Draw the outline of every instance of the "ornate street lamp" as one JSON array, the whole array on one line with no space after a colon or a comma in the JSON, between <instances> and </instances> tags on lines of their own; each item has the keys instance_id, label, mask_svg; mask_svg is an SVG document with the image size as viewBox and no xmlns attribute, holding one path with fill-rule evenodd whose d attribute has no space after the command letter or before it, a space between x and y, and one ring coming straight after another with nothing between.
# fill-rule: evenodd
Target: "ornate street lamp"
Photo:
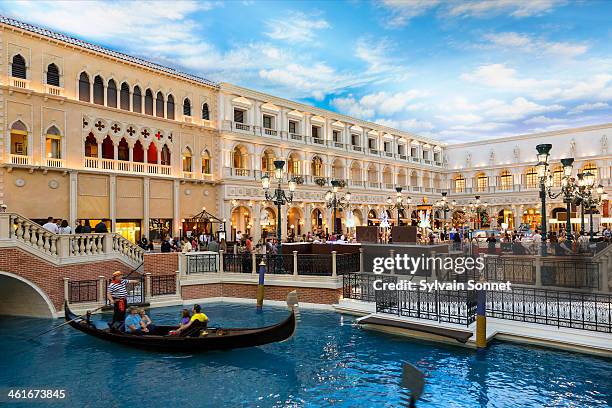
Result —
<instances>
[{"instance_id":1,"label":"ornate street lamp","mask_svg":"<svg viewBox=\"0 0 612 408\"><path fill-rule=\"evenodd\" d=\"M481 228L481 213L486 210L488 204L487 202L481 203L480 196L476 194L475 198L475 202L473 203L469 203L470 213L470 214L475 215L475 219L478 223L478 228Z\"/></svg>"},{"instance_id":2,"label":"ornate street lamp","mask_svg":"<svg viewBox=\"0 0 612 408\"><path fill-rule=\"evenodd\" d=\"M337 220L337 211L338 207L343 208L348 208L350 204L351 194L350 192L345 193L344 196L340 196L338 192L341 187L340 181L336 180L331 181L332 186L332 190L328 190L325 196L326 204L327 208L333 208L333 233L336 235L340 235L342 231L339 231Z\"/></svg>"},{"instance_id":3,"label":"ornate street lamp","mask_svg":"<svg viewBox=\"0 0 612 408\"><path fill-rule=\"evenodd\" d=\"M402 196L402 192L403 188L399 186L395 188L396 192L395 204L390 196L387 200L388 209L390 210L397 209L397 226L399 226L401 221L400 212L410 208L411 201L411 197L407 197L406 202L408 206L404 206L404 200Z\"/></svg>"},{"instance_id":4,"label":"ornate street lamp","mask_svg":"<svg viewBox=\"0 0 612 408\"><path fill-rule=\"evenodd\" d=\"M550 187L551 180L547 177L548 169L548 165L549 153L552 148L552 144L540 144L536 146L538 162L536 166L539 178L541 206L541 216L542 242L546 242L547 236L546 211L546 205L547 187ZM543 246L544 251L545 246Z\"/></svg>"},{"instance_id":5,"label":"ornate street lamp","mask_svg":"<svg viewBox=\"0 0 612 408\"><path fill-rule=\"evenodd\" d=\"M288 184L289 194L286 194L282 187L283 169L285 162L282 160L275 160L274 163L275 168L274 177L277 183L277 187L272 195L269 191L271 181L269 176L266 174L261 179L264 190L266 200L274 203L277 208L277 239L278 243L277 250L277 258L275 264L275 269L276 273L283 273L283 268L281 250L282 243L281 210L282 206L293 201L293 194L296 188L296 183L294 179L291 179Z\"/></svg>"},{"instance_id":6,"label":"ornate street lamp","mask_svg":"<svg viewBox=\"0 0 612 408\"><path fill-rule=\"evenodd\" d=\"M590 240L594 241L593 217L593 213L597 206L599 206L603 201L607 199L607 194L605 193L603 185L600 184L595 187L595 175L588 171L586 173L578 174L579 182L578 181L577 200L581 206L581 234L584 234L584 212L585 208L589 210L589 223L590 221L589 230Z\"/></svg>"},{"instance_id":7,"label":"ornate street lamp","mask_svg":"<svg viewBox=\"0 0 612 408\"><path fill-rule=\"evenodd\" d=\"M442 192L442 199L434 204L435 207L441 209L444 213L444 224L443 229L445 234L446 234L446 230L447 214L449 211L453 209L456 204L454 200L449 204L447 200L447 192Z\"/></svg>"}]
</instances>

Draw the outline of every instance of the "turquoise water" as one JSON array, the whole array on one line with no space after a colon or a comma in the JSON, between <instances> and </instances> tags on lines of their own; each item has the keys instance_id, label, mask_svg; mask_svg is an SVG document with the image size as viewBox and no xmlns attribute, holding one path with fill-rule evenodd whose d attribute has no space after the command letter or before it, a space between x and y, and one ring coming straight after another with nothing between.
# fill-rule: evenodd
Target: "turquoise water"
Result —
<instances>
[{"instance_id":1,"label":"turquoise water","mask_svg":"<svg viewBox=\"0 0 612 408\"><path fill-rule=\"evenodd\" d=\"M286 407L362 407L399 406L403 391L399 384L402 361L412 362L427 374L427 386L418 407L541 407L545 406L608 407L612 405L612 360L565 352L500 343L494 344L483 354L456 347L431 344L359 329L353 325L354 318L330 312L302 310L296 336L289 341L256 348L191 355L153 353L110 344L65 327L42 337L35 343L21 340L50 327L51 321L0 317L0 406L32 406L33 402L5 404L9 388L65 389L66 400L55 400L53 406L88 407ZM285 309L268 307L259 315L251 305L211 304L204 307L213 325L240 326L258 326L279 321L287 315ZM162 323L175 322L180 310L179 306L151 310L152 320Z\"/></svg>"}]
</instances>

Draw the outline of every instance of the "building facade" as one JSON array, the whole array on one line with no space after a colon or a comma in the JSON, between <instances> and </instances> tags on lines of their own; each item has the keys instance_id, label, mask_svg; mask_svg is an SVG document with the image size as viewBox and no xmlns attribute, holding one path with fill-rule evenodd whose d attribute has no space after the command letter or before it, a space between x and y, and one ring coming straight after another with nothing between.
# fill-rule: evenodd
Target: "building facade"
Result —
<instances>
[{"instance_id":1,"label":"building facade","mask_svg":"<svg viewBox=\"0 0 612 408\"><path fill-rule=\"evenodd\" d=\"M176 235L211 226L191 223L189 219L204 208L225 222L231 240L239 230L258 238L276 229L277 209L265 199L260 179L272 170L277 159L286 161L284 179L298 182L293 202L281 209L283 236L298 235L311 231L332 231L334 223L345 230L354 226L379 223L384 215L392 222L415 223L418 209L428 210L438 226L452 217L433 205L445 191L457 204L453 211L460 211L478 196L489 204L490 225L527 223L537 225L540 210L535 169L535 144L553 143L551 162L555 183L559 182L558 159L568 156L576 158L576 168L592 170L605 187L610 187L612 158L607 146L612 124L454 145L225 83L218 84L17 21L0 18L0 93L0 201L30 219L41 220L49 216L79 223L105 221L111 229L134 241L144 236L157 240L164 234ZM341 193L351 191L351 208L339 209L336 221L324 200L332 179L342 181ZM396 187L402 187L404 199L411 198L411 205L398 213L387 201L394 197ZM560 199L550 202L549 217L560 221ZM602 205L600 222L609 218L608 202Z\"/></svg>"}]
</instances>

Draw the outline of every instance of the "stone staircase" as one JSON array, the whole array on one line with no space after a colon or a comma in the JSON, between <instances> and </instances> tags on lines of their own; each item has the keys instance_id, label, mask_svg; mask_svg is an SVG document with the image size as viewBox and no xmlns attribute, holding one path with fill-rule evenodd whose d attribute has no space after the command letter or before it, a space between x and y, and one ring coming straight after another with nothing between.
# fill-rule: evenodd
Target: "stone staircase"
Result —
<instances>
[{"instance_id":1,"label":"stone staircase","mask_svg":"<svg viewBox=\"0 0 612 408\"><path fill-rule=\"evenodd\" d=\"M123 237L116 233L57 234L47 231L38 224L16 213L0 213L0 248L7 248L16 247L56 265L65 265L106 260L117 260L134 269L142 265L144 258L144 250Z\"/></svg>"}]
</instances>

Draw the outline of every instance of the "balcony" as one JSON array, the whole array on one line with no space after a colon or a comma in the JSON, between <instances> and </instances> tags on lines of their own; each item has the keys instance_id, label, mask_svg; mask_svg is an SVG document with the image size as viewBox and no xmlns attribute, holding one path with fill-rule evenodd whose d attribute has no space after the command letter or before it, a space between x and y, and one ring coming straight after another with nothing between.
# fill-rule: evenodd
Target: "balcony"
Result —
<instances>
[{"instance_id":1,"label":"balcony","mask_svg":"<svg viewBox=\"0 0 612 408\"><path fill-rule=\"evenodd\" d=\"M402 160L407 160L407 156L402 154L399 154L398 157Z\"/></svg>"},{"instance_id":2,"label":"balcony","mask_svg":"<svg viewBox=\"0 0 612 408\"><path fill-rule=\"evenodd\" d=\"M47 84L45 84L45 93L49 95L56 96L60 97L63 96L63 88Z\"/></svg>"},{"instance_id":3,"label":"balcony","mask_svg":"<svg viewBox=\"0 0 612 408\"><path fill-rule=\"evenodd\" d=\"M385 188L389 190L393 190L395 187L396 186L392 183L385 183Z\"/></svg>"},{"instance_id":4,"label":"balcony","mask_svg":"<svg viewBox=\"0 0 612 408\"><path fill-rule=\"evenodd\" d=\"M270 128L264 128L264 134L268 136L276 136L278 135L278 131Z\"/></svg>"},{"instance_id":5,"label":"balcony","mask_svg":"<svg viewBox=\"0 0 612 408\"><path fill-rule=\"evenodd\" d=\"M103 159L95 157L85 157L83 166L88 169L96 169L105 171L109 171L125 173L135 173L157 175L170 176L172 167L168 165L162 165L151 163L132 162L123 160ZM48 165L48 167L60 167L58 166ZM61 159L51 159L57 161ZM62 166L63 168L63 160L61 160Z\"/></svg>"},{"instance_id":6,"label":"balcony","mask_svg":"<svg viewBox=\"0 0 612 408\"><path fill-rule=\"evenodd\" d=\"M57 168L61 168L65 167L65 163L64 160L57 158L45 158L45 162L44 162L46 167Z\"/></svg>"},{"instance_id":7,"label":"balcony","mask_svg":"<svg viewBox=\"0 0 612 408\"><path fill-rule=\"evenodd\" d=\"M249 125L238 122L233 122L234 128L237 130L249 132L251 131L251 126Z\"/></svg>"},{"instance_id":8,"label":"balcony","mask_svg":"<svg viewBox=\"0 0 612 408\"><path fill-rule=\"evenodd\" d=\"M379 155L380 152L377 149L371 148L370 147L369 152L372 155Z\"/></svg>"},{"instance_id":9,"label":"balcony","mask_svg":"<svg viewBox=\"0 0 612 408\"><path fill-rule=\"evenodd\" d=\"M303 136L299 134L294 133L290 133L289 136L291 140L303 141Z\"/></svg>"},{"instance_id":10,"label":"balcony","mask_svg":"<svg viewBox=\"0 0 612 408\"><path fill-rule=\"evenodd\" d=\"M370 188L374 188L379 189L381 185L381 183L377 182L369 181L368 180L367 185Z\"/></svg>"},{"instance_id":11,"label":"balcony","mask_svg":"<svg viewBox=\"0 0 612 408\"><path fill-rule=\"evenodd\" d=\"M26 155L10 154L10 162L11 164L22 165L30 165L31 163L31 159L30 157Z\"/></svg>"},{"instance_id":12,"label":"balcony","mask_svg":"<svg viewBox=\"0 0 612 408\"><path fill-rule=\"evenodd\" d=\"M315 137L313 137L312 140L314 144L324 145L325 143L325 141L323 139Z\"/></svg>"},{"instance_id":13,"label":"balcony","mask_svg":"<svg viewBox=\"0 0 612 408\"><path fill-rule=\"evenodd\" d=\"M194 173L190 171L182 171L182 177L186 179L194 179Z\"/></svg>"},{"instance_id":14,"label":"balcony","mask_svg":"<svg viewBox=\"0 0 612 408\"><path fill-rule=\"evenodd\" d=\"M363 148L362 147L357 145L353 145L352 148L353 152L354 151L362 152L363 150Z\"/></svg>"},{"instance_id":15,"label":"balcony","mask_svg":"<svg viewBox=\"0 0 612 408\"><path fill-rule=\"evenodd\" d=\"M337 148L342 148L340 149L344 148L344 144L342 142L334 141L333 144L334 147Z\"/></svg>"},{"instance_id":16,"label":"balcony","mask_svg":"<svg viewBox=\"0 0 612 408\"><path fill-rule=\"evenodd\" d=\"M364 188L364 182L360 180L349 180L349 186L351 187Z\"/></svg>"},{"instance_id":17,"label":"balcony","mask_svg":"<svg viewBox=\"0 0 612 408\"><path fill-rule=\"evenodd\" d=\"M385 151L384 154L387 158L388 157L392 158L394 156L392 152Z\"/></svg>"},{"instance_id":18,"label":"balcony","mask_svg":"<svg viewBox=\"0 0 612 408\"><path fill-rule=\"evenodd\" d=\"M30 81L26 79L11 77L10 84L12 87L24 89L29 89L29 85Z\"/></svg>"},{"instance_id":19,"label":"balcony","mask_svg":"<svg viewBox=\"0 0 612 408\"><path fill-rule=\"evenodd\" d=\"M189 124L193 123L193 118L191 116L185 115L184 114L183 119L185 123L189 123Z\"/></svg>"}]
</instances>

